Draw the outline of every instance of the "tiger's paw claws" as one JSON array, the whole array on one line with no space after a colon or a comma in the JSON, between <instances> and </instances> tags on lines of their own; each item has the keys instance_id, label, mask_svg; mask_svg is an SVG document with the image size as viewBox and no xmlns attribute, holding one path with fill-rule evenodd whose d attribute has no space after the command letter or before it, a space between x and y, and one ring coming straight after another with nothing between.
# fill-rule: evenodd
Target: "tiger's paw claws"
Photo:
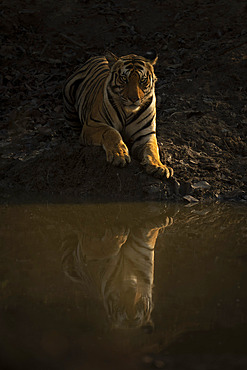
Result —
<instances>
[{"instance_id":1,"label":"tiger's paw claws","mask_svg":"<svg viewBox=\"0 0 247 370\"><path fill-rule=\"evenodd\" d=\"M146 172L151 175L157 178L163 179L161 178L167 178L167 179L173 176L174 172L172 168L166 166L161 164L162 165L158 165L150 164L146 166Z\"/></svg>"},{"instance_id":2,"label":"tiger's paw claws","mask_svg":"<svg viewBox=\"0 0 247 370\"><path fill-rule=\"evenodd\" d=\"M115 148L109 149L106 152L106 157L107 161L115 166L123 167L127 165L127 164L131 162L131 158L130 158L127 146L122 142L120 142Z\"/></svg>"}]
</instances>

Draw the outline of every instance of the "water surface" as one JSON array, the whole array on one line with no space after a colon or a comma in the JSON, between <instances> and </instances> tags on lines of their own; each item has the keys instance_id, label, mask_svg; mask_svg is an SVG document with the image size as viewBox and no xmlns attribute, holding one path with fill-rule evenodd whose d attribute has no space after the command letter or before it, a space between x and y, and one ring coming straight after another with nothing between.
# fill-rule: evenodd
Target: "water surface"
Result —
<instances>
[{"instance_id":1,"label":"water surface","mask_svg":"<svg viewBox=\"0 0 247 370\"><path fill-rule=\"evenodd\" d=\"M188 207L155 203L143 203L119 204L42 204L1 206L0 293L1 369L121 369L164 368L168 369L231 368L245 369L247 365L246 342L247 304L247 237L246 206L217 205Z\"/></svg>"}]
</instances>

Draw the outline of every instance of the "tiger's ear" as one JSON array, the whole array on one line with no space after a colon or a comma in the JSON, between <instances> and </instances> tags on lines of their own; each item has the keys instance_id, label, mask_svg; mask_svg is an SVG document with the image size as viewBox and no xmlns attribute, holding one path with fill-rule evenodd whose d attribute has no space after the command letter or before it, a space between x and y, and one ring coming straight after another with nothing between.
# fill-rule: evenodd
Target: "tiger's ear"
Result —
<instances>
[{"instance_id":1,"label":"tiger's ear","mask_svg":"<svg viewBox=\"0 0 247 370\"><path fill-rule=\"evenodd\" d=\"M153 65L155 65L158 59L158 55L156 51L157 50L151 50L147 52L145 56L145 57L148 61L149 62Z\"/></svg>"},{"instance_id":2,"label":"tiger's ear","mask_svg":"<svg viewBox=\"0 0 247 370\"><path fill-rule=\"evenodd\" d=\"M119 58L116 55L109 51L106 51L105 56L106 60L107 59L110 69L113 65L114 64L115 64Z\"/></svg>"}]
</instances>

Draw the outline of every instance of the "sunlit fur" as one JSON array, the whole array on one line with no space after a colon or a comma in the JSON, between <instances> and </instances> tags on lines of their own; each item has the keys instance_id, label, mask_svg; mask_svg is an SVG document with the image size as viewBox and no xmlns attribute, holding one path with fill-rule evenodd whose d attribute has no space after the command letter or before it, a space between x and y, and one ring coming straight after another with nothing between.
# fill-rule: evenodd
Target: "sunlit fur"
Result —
<instances>
[{"instance_id":1,"label":"sunlit fur","mask_svg":"<svg viewBox=\"0 0 247 370\"><path fill-rule=\"evenodd\" d=\"M125 166L131 159L128 151L142 162L147 172L158 177L169 177L174 172L160 162L159 154L156 137L156 108L155 85L156 79L153 66L157 59L149 60L143 57L132 54L118 58L111 53L104 56L91 58L74 73L66 82L64 89L64 111L66 119L74 129L81 131L81 143L92 145L100 145L105 149L107 161L119 166Z\"/></svg>"}]
</instances>

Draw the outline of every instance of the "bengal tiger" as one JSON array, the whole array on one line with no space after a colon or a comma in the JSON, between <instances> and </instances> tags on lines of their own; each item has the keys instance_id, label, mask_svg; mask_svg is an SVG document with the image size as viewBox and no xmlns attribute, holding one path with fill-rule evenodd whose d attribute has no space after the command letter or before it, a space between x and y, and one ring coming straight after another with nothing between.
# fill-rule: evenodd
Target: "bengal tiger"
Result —
<instances>
[{"instance_id":1,"label":"bengal tiger","mask_svg":"<svg viewBox=\"0 0 247 370\"><path fill-rule=\"evenodd\" d=\"M85 295L99 297L104 306L111 329L125 329L143 327L149 331L152 327L151 315L153 307L152 295L154 276L154 250L158 234L164 231L166 227L172 224L173 218L164 214L157 217L160 209L154 205L152 210L149 205L142 205L138 211L129 205L116 205L108 205L107 211L100 206L92 206L84 210L85 221L79 229L77 227L67 228L67 233L63 236L62 247L63 254L62 259L63 271L71 280L80 284ZM94 214L94 226L87 222ZM79 213L76 220L80 219ZM110 223L115 220L114 225Z\"/></svg>"},{"instance_id":2,"label":"bengal tiger","mask_svg":"<svg viewBox=\"0 0 247 370\"><path fill-rule=\"evenodd\" d=\"M156 53L150 53L150 58L139 56L132 54L125 56L119 57L108 51L105 56L92 57L73 74L69 77L64 86L63 92L65 117L73 129L80 130L80 142L85 145L95 145L102 146L106 153L106 160L114 165L122 167L131 161L129 150L132 156L140 161L147 173L159 178L173 176L173 169L161 163L156 135L156 104L155 87L156 77L153 69L158 57Z\"/></svg>"}]
</instances>

